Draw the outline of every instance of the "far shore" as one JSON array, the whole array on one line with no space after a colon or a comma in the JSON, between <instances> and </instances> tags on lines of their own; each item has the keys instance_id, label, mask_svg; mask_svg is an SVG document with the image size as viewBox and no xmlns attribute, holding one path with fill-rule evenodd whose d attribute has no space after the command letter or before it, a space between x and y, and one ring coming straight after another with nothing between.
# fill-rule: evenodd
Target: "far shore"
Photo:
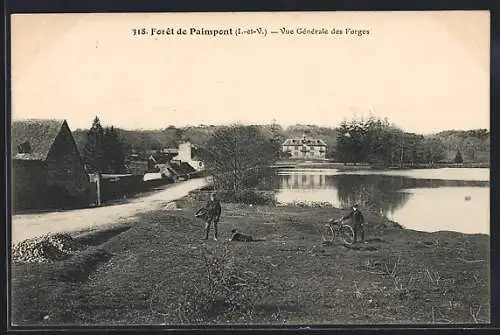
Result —
<instances>
[{"instance_id":1,"label":"far shore","mask_svg":"<svg viewBox=\"0 0 500 335\"><path fill-rule=\"evenodd\" d=\"M345 163L326 160L282 160L275 163L272 167L279 168L326 168L346 170L351 170L355 169L364 170L362 169L371 170L400 170L423 169L457 168L490 168L490 163L464 163L460 164L456 163L435 163L434 165L426 164L420 164L400 166L379 166L362 163Z\"/></svg>"}]
</instances>

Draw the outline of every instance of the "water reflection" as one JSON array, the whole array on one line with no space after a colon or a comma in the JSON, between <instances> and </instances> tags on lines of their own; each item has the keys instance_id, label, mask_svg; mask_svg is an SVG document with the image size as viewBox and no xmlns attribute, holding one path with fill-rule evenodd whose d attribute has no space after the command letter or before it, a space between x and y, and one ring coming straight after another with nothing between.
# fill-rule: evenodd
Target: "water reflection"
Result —
<instances>
[{"instance_id":1,"label":"water reflection","mask_svg":"<svg viewBox=\"0 0 500 335\"><path fill-rule=\"evenodd\" d=\"M404 181L404 177L369 176L339 175L331 177L331 185L337 189L338 199L342 207L348 207L357 202L363 207L367 207L371 210L386 215L394 213L395 210L403 206L408 200L411 194L403 192L394 192L403 189Z\"/></svg>"},{"instance_id":2,"label":"water reflection","mask_svg":"<svg viewBox=\"0 0 500 335\"><path fill-rule=\"evenodd\" d=\"M385 174L342 174L335 170L323 171L297 170L286 171L280 170L267 180L267 186L277 191L277 200L281 202L306 201L330 202L337 207L346 208L357 202L372 211L376 211L407 226L418 230L420 218L425 214L427 225L422 230L430 231L442 229L456 230L466 232L471 231L485 233L489 232L489 203L486 199L489 195L489 181L476 178L469 178L465 180L458 180L459 176L457 171L452 177L456 180L447 180L441 177L437 179L432 175L432 171L428 171L421 176L428 179L410 177L406 175L395 173L395 175ZM441 219L440 214L442 208L454 208L453 215L446 220ZM460 223L475 222L472 226L457 228ZM470 176L470 172L464 170L465 176ZM478 211L481 213L479 218L474 218ZM472 214L469 208L474 208Z\"/></svg>"},{"instance_id":3,"label":"water reflection","mask_svg":"<svg viewBox=\"0 0 500 335\"><path fill-rule=\"evenodd\" d=\"M294 175L282 175L280 179L280 188L283 189L307 188L314 189L319 189L327 187L326 180L326 175L320 175L316 174L316 175L305 174L301 175L296 174Z\"/></svg>"}]
</instances>

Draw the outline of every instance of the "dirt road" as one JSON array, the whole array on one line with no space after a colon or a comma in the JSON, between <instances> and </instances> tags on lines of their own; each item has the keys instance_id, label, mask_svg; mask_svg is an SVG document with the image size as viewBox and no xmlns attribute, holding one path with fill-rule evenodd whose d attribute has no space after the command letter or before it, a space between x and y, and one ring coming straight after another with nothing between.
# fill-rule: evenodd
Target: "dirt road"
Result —
<instances>
[{"instance_id":1,"label":"dirt road","mask_svg":"<svg viewBox=\"0 0 500 335\"><path fill-rule=\"evenodd\" d=\"M13 215L12 220L12 243L14 244L20 241L48 233L89 231L101 229L119 224L129 220L136 215L142 213L160 208L169 202L183 197L191 191L205 186L208 182L204 179L192 179L172 186L166 189L153 194L138 198L126 203L95 208L80 209L57 212Z\"/></svg>"}]
</instances>

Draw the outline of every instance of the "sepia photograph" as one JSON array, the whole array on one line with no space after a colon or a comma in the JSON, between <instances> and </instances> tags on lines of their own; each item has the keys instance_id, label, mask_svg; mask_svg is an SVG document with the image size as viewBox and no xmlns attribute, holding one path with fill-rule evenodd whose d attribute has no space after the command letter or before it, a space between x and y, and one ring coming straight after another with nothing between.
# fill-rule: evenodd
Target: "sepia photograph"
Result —
<instances>
[{"instance_id":1,"label":"sepia photograph","mask_svg":"<svg viewBox=\"0 0 500 335\"><path fill-rule=\"evenodd\" d=\"M11 327L176 326L252 326L485 325L491 323L490 258L490 13L485 11L326 12L98 13L11 14L11 197L9 314Z\"/></svg>"}]
</instances>

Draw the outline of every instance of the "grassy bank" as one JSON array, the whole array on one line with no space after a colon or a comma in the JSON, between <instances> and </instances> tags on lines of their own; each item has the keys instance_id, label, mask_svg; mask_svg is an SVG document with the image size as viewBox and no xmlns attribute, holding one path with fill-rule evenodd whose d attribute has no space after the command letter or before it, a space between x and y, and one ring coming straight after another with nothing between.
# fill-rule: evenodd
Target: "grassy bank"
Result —
<instances>
[{"instance_id":1,"label":"grassy bank","mask_svg":"<svg viewBox=\"0 0 500 335\"><path fill-rule=\"evenodd\" d=\"M257 323L293 324L428 323L472 323L489 321L489 236L467 235L451 232L426 233L386 226L377 218L369 216L365 234L369 243L347 247L338 242L324 245L318 230L327 219L341 215L338 209L258 206L223 204L223 216L219 228L219 241L203 241L203 223L192 217L200 203L191 197L177 201L178 209L161 210L145 214L123 229L105 233L87 235L79 241L84 246L69 259L49 264L22 264L12 266L12 319L15 324L106 324ZM228 242L230 231L234 228L265 240L251 243Z\"/></svg>"}]
</instances>

